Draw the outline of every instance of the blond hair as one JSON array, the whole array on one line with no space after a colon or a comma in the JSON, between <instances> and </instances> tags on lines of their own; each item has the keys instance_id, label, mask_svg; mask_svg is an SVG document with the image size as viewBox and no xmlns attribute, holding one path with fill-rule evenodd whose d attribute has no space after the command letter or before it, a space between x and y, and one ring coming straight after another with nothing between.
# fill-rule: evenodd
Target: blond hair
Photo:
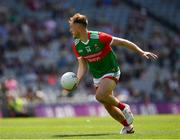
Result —
<instances>
[{"instance_id":1,"label":"blond hair","mask_svg":"<svg viewBox=\"0 0 180 140\"><path fill-rule=\"evenodd\" d=\"M70 16L69 23L76 23L81 25L85 27L87 27L88 23L88 21L86 16L79 13L76 13L76 14L71 17Z\"/></svg>"}]
</instances>

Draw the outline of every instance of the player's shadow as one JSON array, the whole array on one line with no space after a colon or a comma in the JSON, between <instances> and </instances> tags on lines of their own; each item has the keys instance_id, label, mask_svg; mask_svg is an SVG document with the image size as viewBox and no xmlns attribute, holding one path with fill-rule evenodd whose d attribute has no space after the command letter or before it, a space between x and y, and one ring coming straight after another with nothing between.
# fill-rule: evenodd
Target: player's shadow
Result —
<instances>
[{"instance_id":1,"label":"player's shadow","mask_svg":"<svg viewBox=\"0 0 180 140\"><path fill-rule=\"evenodd\" d=\"M95 134L62 134L51 136L54 138L64 138L73 137L77 137L90 136L94 137L103 136L111 135L115 135L117 133L97 133Z\"/></svg>"}]
</instances>

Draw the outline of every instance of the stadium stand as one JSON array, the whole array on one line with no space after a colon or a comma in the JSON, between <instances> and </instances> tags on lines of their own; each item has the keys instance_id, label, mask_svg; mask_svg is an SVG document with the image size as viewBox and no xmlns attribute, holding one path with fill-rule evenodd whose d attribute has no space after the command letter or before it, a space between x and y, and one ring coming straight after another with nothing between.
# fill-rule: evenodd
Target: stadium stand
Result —
<instances>
[{"instance_id":1,"label":"stadium stand","mask_svg":"<svg viewBox=\"0 0 180 140\"><path fill-rule=\"evenodd\" d=\"M117 54L122 73L120 81L115 94L122 100L132 103L137 102L143 102L148 96L152 102L180 102L180 34L172 30L167 26L154 19L147 14L148 9L154 14L160 16L169 22L180 28L180 22L179 1L159 0L154 1L150 0L146 1L142 0L131 0L141 7L140 9L135 9L123 1L113 0L49 0L10 0L0 1L0 77L1 85L5 85L6 90L1 90L1 97L6 96L7 101L10 97L17 98L26 98L29 104L66 102L71 102L94 101L93 95L94 89L89 72L85 77L84 81L74 94L70 94L69 98L61 96L61 88L59 83L59 79L62 74L67 71L72 71L76 72L75 59L71 49L72 39L69 32L68 18L75 13L78 12L85 14L89 17L89 28L92 30L97 30L109 33L113 35L128 39L134 42L142 48L148 50L155 52L159 57L158 61L150 61L144 60L138 56L124 49L118 48L114 48ZM6 91L6 95L4 95L4 91ZM157 7L157 5L162 7Z\"/></svg>"}]
</instances>

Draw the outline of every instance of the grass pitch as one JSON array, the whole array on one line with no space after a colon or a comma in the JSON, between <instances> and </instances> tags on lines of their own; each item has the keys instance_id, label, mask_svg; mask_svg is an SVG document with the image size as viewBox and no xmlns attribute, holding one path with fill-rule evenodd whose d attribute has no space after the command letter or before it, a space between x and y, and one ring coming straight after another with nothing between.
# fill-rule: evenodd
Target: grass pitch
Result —
<instances>
[{"instance_id":1,"label":"grass pitch","mask_svg":"<svg viewBox=\"0 0 180 140\"><path fill-rule=\"evenodd\" d=\"M24 118L4 119L0 119L0 139L180 139L180 115L159 115L155 116L135 116L135 120L134 124L136 132L131 135L120 135L119 130L123 127L111 118L107 117L100 118L94 117L70 118Z\"/></svg>"}]
</instances>

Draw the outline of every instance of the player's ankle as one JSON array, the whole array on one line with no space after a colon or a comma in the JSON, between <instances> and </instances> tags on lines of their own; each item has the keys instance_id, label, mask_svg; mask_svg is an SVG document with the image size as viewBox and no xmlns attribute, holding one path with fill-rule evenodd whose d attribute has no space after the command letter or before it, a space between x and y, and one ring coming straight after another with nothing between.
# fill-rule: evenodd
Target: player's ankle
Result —
<instances>
[{"instance_id":1,"label":"player's ankle","mask_svg":"<svg viewBox=\"0 0 180 140\"><path fill-rule=\"evenodd\" d=\"M122 112L124 110L125 106L125 104L120 102L118 105L118 107Z\"/></svg>"},{"instance_id":2,"label":"player's ankle","mask_svg":"<svg viewBox=\"0 0 180 140\"><path fill-rule=\"evenodd\" d=\"M121 123L124 127L128 127L129 125L127 121L128 120L123 120Z\"/></svg>"}]
</instances>

